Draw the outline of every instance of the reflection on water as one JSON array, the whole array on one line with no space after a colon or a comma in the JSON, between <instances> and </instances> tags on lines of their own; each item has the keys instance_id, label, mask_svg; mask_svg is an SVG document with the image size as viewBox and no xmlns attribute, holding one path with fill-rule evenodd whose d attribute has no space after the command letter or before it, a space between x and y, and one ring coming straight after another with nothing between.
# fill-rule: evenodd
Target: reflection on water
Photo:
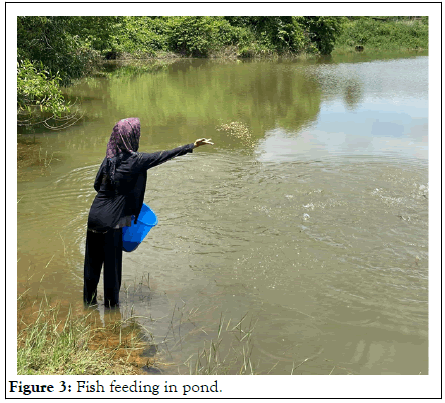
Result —
<instances>
[{"instance_id":1,"label":"reflection on water","mask_svg":"<svg viewBox=\"0 0 445 403\"><path fill-rule=\"evenodd\" d=\"M264 140L260 142L257 152L261 154L261 161L311 157L322 157L334 154L371 155L392 156L397 159L403 158L428 160L428 107L427 58L387 62L375 61L370 68L369 63L347 64L329 64L301 68L309 78L318 82L322 90L322 101L317 121L300 129L290 131L285 128L278 127L266 132Z\"/></svg>"},{"instance_id":2,"label":"reflection on water","mask_svg":"<svg viewBox=\"0 0 445 403\"><path fill-rule=\"evenodd\" d=\"M427 56L389 60L363 60L361 55L346 64L334 61L219 63L203 60L178 62L152 72L119 74L109 78L89 79L68 90L72 96L80 96L87 111L87 121L60 133L45 133L39 137L43 146L57 153L50 175L18 183L18 269L19 289L30 276L34 291L81 300L86 217L94 195L93 182L114 122L126 116L140 116L142 129L141 150L169 149L202 137L213 138L215 145L148 171L146 201L158 216L159 224L135 253L124 254L122 309L133 312L152 335L162 358L176 364L170 372L188 373L187 359L217 337L224 317L222 352L243 350L234 335L240 320L244 329L254 328L249 339L250 358L258 373L289 374L415 374L428 372L428 206L428 151Z\"/></svg>"}]
</instances>

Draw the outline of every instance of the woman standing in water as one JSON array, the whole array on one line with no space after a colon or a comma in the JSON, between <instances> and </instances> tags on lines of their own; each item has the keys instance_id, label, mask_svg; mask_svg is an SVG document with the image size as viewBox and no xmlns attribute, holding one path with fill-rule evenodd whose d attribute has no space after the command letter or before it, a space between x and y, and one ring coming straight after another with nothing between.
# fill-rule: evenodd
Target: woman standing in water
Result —
<instances>
[{"instance_id":1,"label":"woman standing in water","mask_svg":"<svg viewBox=\"0 0 445 403\"><path fill-rule=\"evenodd\" d=\"M147 175L147 170L171 159L192 152L194 148L207 144L214 144L208 139L199 139L192 143L171 150L152 153L138 153L140 133L140 122L138 118L128 118L119 121L114 127L107 147L106 156L100 167L95 180L94 187L97 193L90 210L88 220L84 269L84 303L91 305L97 304L97 287L100 277L102 265L104 266L104 299L106 307L119 307L119 292L121 284L122 270L122 228L131 225L131 217L134 216L136 222L143 204Z\"/></svg>"}]
</instances>

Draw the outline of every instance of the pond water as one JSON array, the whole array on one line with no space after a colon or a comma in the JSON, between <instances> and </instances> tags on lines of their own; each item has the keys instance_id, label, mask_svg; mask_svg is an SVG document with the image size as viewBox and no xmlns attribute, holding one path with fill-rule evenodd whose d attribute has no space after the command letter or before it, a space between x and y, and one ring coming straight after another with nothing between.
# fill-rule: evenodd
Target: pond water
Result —
<instances>
[{"instance_id":1,"label":"pond water","mask_svg":"<svg viewBox=\"0 0 445 403\"><path fill-rule=\"evenodd\" d=\"M158 151L193 142L196 138L208 137L216 143L149 170L145 202L156 212L159 223L135 252L124 254L121 315L134 314L166 366L163 373L186 374L195 369L198 351L203 363L212 341L218 345L219 362L230 374L242 371L246 356L254 372L262 374L428 374L428 56L413 56L382 58L359 54L347 57L304 61L240 61L184 60L152 66L142 65L114 66L109 77L89 78L66 90L68 95L81 101L85 119L65 130L40 132L36 136L43 151L54 157L44 176L28 176L33 168L25 168L18 184L18 271L19 291L27 281L35 292L44 290L48 296L76 303L82 300L83 255L88 211L95 194L93 182L114 123L125 117L135 116L141 118L141 151Z\"/></svg>"}]
</instances>

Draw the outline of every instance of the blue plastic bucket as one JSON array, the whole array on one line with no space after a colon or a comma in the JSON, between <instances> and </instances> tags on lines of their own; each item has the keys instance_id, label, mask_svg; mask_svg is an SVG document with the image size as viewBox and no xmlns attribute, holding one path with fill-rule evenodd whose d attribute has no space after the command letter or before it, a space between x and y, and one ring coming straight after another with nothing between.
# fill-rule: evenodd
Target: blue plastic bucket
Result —
<instances>
[{"instance_id":1,"label":"blue plastic bucket","mask_svg":"<svg viewBox=\"0 0 445 403\"><path fill-rule=\"evenodd\" d=\"M145 204L143 204L136 224L134 224L134 219L132 219L130 227L123 227L122 231L123 241L123 250L127 252L131 252L135 250L144 239L148 233L158 222L157 218L154 212Z\"/></svg>"}]
</instances>

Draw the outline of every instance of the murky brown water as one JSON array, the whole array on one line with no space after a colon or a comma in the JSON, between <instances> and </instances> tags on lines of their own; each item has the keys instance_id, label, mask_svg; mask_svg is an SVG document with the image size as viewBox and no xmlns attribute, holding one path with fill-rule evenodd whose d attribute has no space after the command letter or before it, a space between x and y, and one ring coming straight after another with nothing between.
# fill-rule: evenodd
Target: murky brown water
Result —
<instances>
[{"instance_id":1,"label":"murky brown water","mask_svg":"<svg viewBox=\"0 0 445 403\"><path fill-rule=\"evenodd\" d=\"M155 151L189 143L200 137L213 138L215 144L150 170L145 200L158 216L159 224L135 253L125 254L121 311L137 314L165 360L177 364L169 367L169 373L188 373L188 367L182 363L217 339L219 324L223 321L220 348L228 363L243 348L252 347L250 359L257 373L286 374L413 374L428 372L428 56L374 60L354 58L304 62L215 62L203 60L181 61L149 73L126 67L110 78L91 78L68 90L69 94L80 99L86 112L85 121L64 131L37 133L42 149L54 155L48 175L18 182L18 271L19 291L28 277L33 288L54 297L76 301L81 300L86 217L95 193L92 185L114 122L133 115L141 118L141 151ZM251 337L238 342L239 328L231 331L245 315L241 326L244 331L253 328Z\"/></svg>"}]
</instances>

